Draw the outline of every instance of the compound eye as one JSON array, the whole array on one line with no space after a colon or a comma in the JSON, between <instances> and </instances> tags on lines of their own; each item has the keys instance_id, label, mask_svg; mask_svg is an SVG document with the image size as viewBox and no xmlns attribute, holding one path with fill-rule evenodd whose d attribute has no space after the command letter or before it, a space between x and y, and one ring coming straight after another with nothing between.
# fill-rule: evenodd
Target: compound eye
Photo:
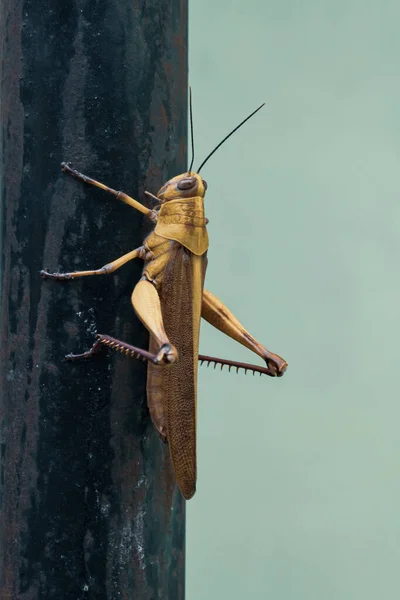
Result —
<instances>
[{"instance_id":1,"label":"compound eye","mask_svg":"<svg viewBox=\"0 0 400 600\"><path fill-rule=\"evenodd\" d=\"M203 186L204 186L204 190L206 191L208 187L207 182L204 180L202 180Z\"/></svg>"},{"instance_id":2,"label":"compound eye","mask_svg":"<svg viewBox=\"0 0 400 600\"><path fill-rule=\"evenodd\" d=\"M180 180L177 184L177 188L180 190L187 190L191 188L196 184L196 180L195 177L190 177Z\"/></svg>"}]
</instances>

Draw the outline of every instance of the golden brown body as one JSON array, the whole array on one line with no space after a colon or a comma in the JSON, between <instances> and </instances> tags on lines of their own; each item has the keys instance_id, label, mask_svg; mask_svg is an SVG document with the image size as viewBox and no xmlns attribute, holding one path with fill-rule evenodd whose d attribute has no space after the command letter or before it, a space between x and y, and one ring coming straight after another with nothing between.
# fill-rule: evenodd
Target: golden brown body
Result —
<instances>
[{"instance_id":1,"label":"golden brown body","mask_svg":"<svg viewBox=\"0 0 400 600\"><path fill-rule=\"evenodd\" d=\"M148 405L152 420L162 439L170 444L171 457L179 485L185 498L191 498L195 491L196 473L196 420L198 353L201 310L201 302L193 302L193 298L201 299L206 265L206 252L201 256L193 254L178 242L166 240L153 233L145 240L146 256L153 256L145 263L143 274L156 288L160 298L162 315L167 336L176 349L179 359L170 366L162 368L149 362L147 378L147 393ZM156 354L158 350L157 342L151 337L149 351Z\"/></svg>"},{"instance_id":2,"label":"golden brown body","mask_svg":"<svg viewBox=\"0 0 400 600\"><path fill-rule=\"evenodd\" d=\"M201 303L207 259L208 238L202 196L166 199L174 195L174 184L170 196L168 188L164 191L165 202L161 207L154 232L149 235L144 244L146 253L143 277L156 287L160 300L161 312L166 334L170 342L176 349L179 359L166 369L149 363L147 381L147 399L152 420L162 439L169 444L172 461L178 484L185 498L191 498L195 492L197 474L196 455L197 378ZM150 352L158 353L157 343L152 335L150 342Z\"/></svg>"},{"instance_id":3,"label":"golden brown body","mask_svg":"<svg viewBox=\"0 0 400 600\"><path fill-rule=\"evenodd\" d=\"M192 295L194 291L197 298L201 298L204 279L206 256L195 256L177 242L171 242L170 257L165 268L159 290L163 318L168 338L178 351L178 360L169 367L161 367L149 363L147 387L148 406L154 423L164 440L169 442L171 457L179 486L186 498L191 498L195 491L196 475L196 426L198 353L201 304L192 302Z\"/></svg>"},{"instance_id":4,"label":"golden brown body","mask_svg":"<svg viewBox=\"0 0 400 600\"><path fill-rule=\"evenodd\" d=\"M214 296L203 288L207 262L208 237L204 212L204 197L207 185L197 173L185 173L168 181L158 192L159 210L152 211L122 192L118 192L73 170L64 163L62 168L75 177L106 190L143 213L156 222L155 228L141 247L97 270L71 273L42 273L43 278L66 279L111 273L133 258L144 259L143 276L134 289L131 297L133 308L150 333L149 352L135 348L108 336L100 336L100 342L133 354L132 350L151 360L148 367L147 396L151 418L163 441L169 444L172 461L178 484L184 497L191 498L196 490L196 438L197 378L200 320L202 316L214 326L263 358L268 366L262 371L272 376L282 376L288 364L280 357L270 352L249 334L229 310ZM71 358L91 355L99 345L98 341L92 350L82 355L70 355Z\"/></svg>"}]
</instances>

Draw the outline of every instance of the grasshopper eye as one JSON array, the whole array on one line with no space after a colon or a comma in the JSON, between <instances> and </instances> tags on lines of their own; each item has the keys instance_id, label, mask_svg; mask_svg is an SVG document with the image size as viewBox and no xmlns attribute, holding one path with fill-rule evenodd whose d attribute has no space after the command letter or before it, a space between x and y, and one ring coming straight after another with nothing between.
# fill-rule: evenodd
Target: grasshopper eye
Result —
<instances>
[{"instance_id":1,"label":"grasshopper eye","mask_svg":"<svg viewBox=\"0 0 400 600\"><path fill-rule=\"evenodd\" d=\"M208 187L207 182L204 180L202 180L202 183L204 187L205 192L206 191Z\"/></svg>"},{"instance_id":2,"label":"grasshopper eye","mask_svg":"<svg viewBox=\"0 0 400 600\"><path fill-rule=\"evenodd\" d=\"M194 177L190 177L185 179L180 180L177 184L177 188L180 190L187 190L193 187L196 183L196 179Z\"/></svg>"}]
</instances>

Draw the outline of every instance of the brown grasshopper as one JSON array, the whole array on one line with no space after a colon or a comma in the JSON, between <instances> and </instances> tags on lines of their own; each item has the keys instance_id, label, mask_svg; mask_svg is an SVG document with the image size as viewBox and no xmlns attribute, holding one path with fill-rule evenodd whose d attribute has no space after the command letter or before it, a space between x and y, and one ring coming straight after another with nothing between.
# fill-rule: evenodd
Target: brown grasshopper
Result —
<instances>
[{"instance_id":1,"label":"brown grasshopper","mask_svg":"<svg viewBox=\"0 0 400 600\"><path fill-rule=\"evenodd\" d=\"M206 158L196 172L191 172L194 156L192 114L190 101L190 117L192 136L192 161L188 171L169 180L161 187L156 196L145 192L157 200L158 205L153 211L126 194L115 190L72 169L69 163L62 163L62 170L79 180L103 189L144 214L155 223L155 227L141 246L99 269L66 273L51 273L41 270L43 279L70 280L86 276L111 274L132 259L139 258L144 261L143 275L133 290L131 300L134 310L149 332L150 338L148 351L133 346L109 336L100 334L91 349L83 354L67 355L68 360L90 357L106 346L130 356L147 360L147 401L152 421L162 440L168 443L176 479L184 499L190 499L196 491L196 418L198 361L248 370L275 377L283 375L288 364L280 357L270 352L251 336L222 302L203 287L207 263L208 236L204 211L204 200L207 184L198 173L215 151L240 127L260 109L262 105L230 132ZM242 344L265 360L266 367L226 360L198 354L200 321L201 317L230 337Z\"/></svg>"}]
</instances>

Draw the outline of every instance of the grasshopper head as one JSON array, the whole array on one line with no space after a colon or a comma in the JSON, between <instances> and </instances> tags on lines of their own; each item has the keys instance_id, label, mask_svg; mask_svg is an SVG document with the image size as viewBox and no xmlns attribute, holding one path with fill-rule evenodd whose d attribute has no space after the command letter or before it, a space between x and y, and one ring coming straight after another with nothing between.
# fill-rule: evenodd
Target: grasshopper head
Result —
<instances>
[{"instance_id":1,"label":"grasshopper head","mask_svg":"<svg viewBox=\"0 0 400 600\"><path fill-rule=\"evenodd\" d=\"M207 183L203 180L199 174L192 172L186 172L175 177L166 182L160 189L157 194L157 197L163 202L165 202L179 198L192 198L197 196L204 197L207 187Z\"/></svg>"}]
</instances>

